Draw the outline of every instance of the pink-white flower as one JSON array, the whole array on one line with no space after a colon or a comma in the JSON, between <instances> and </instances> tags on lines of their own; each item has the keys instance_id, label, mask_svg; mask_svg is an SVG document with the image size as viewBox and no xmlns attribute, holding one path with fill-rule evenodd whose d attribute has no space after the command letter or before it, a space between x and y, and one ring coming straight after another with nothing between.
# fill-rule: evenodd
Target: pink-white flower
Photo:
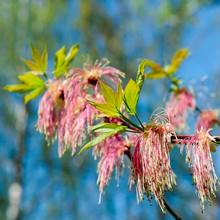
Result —
<instances>
[{"instance_id":1,"label":"pink-white flower","mask_svg":"<svg viewBox=\"0 0 220 220\"><path fill-rule=\"evenodd\" d=\"M215 146L217 146L214 138L209 133L210 130L204 131L203 127L198 133L182 141L181 154L183 150L184 145L186 145L186 163L188 163L190 168L193 181L196 185L196 191L198 195L200 202L202 213L204 210L204 203L208 201L211 205L211 194L215 195L216 187L216 183L219 183L214 167L211 152L216 152Z\"/></svg>"},{"instance_id":2,"label":"pink-white flower","mask_svg":"<svg viewBox=\"0 0 220 220\"><path fill-rule=\"evenodd\" d=\"M154 195L155 199L158 203L162 211L164 212L165 205L164 207L163 197L164 193L167 189L172 190L172 184L176 184L175 179L175 175L171 169L170 160L171 134L175 134L172 125L162 117L158 116L154 120L152 124L146 125L144 131L139 137L136 144L132 161L133 171L131 181L131 183L136 183L137 196L138 200L143 200L144 196L143 193L146 193L148 198L149 202L151 201L151 196ZM161 118L161 123L158 122Z\"/></svg>"},{"instance_id":3,"label":"pink-white flower","mask_svg":"<svg viewBox=\"0 0 220 220\"><path fill-rule=\"evenodd\" d=\"M46 139L52 138L55 136L56 128L56 122L59 116L60 111L63 106L64 97L63 82L64 81L60 80L55 81L49 80L47 84L47 88L48 88L43 97L40 103L39 107L38 116L39 114L38 121L38 128L41 133L45 133L46 137Z\"/></svg>"},{"instance_id":4,"label":"pink-white flower","mask_svg":"<svg viewBox=\"0 0 220 220\"><path fill-rule=\"evenodd\" d=\"M97 101L101 101L102 97L98 91L99 85L98 81L104 75L106 80L110 79L114 84L118 84L119 76L124 76L124 74L118 70L114 68L106 66L109 62L105 59L103 59L99 62L97 62L93 65L87 63L84 65L84 69L75 69L71 70L64 80L51 81L48 85L48 89L44 95L40 104L38 126L40 131L45 133L47 138L54 138L58 136L59 153L60 157L68 147L72 146L72 154L74 154L77 146L82 144L82 139L86 138L86 129L93 124L94 118L98 111L86 101L86 97ZM59 109L56 107L59 106Z\"/></svg>"},{"instance_id":5,"label":"pink-white flower","mask_svg":"<svg viewBox=\"0 0 220 220\"><path fill-rule=\"evenodd\" d=\"M200 113L197 125L197 130L200 130L203 126L203 128L205 131L209 129L214 125L212 124L218 123L218 111L216 110L210 111L212 110L207 110L209 111L204 111Z\"/></svg>"},{"instance_id":6,"label":"pink-white flower","mask_svg":"<svg viewBox=\"0 0 220 220\"><path fill-rule=\"evenodd\" d=\"M173 93L170 97L169 101L167 102L166 109L169 115L171 124L179 131L183 131L181 130L186 127L187 111L187 110L196 108L194 95L192 93L188 93L183 87L180 91Z\"/></svg>"},{"instance_id":7,"label":"pink-white flower","mask_svg":"<svg viewBox=\"0 0 220 220\"><path fill-rule=\"evenodd\" d=\"M100 157L100 159L98 163L98 174L99 172L97 183L99 186L100 191L99 204L101 203L101 196L104 192L104 189L108 183L111 177L112 172L114 171L114 166L115 168L115 175L118 183L119 185L119 173L123 170L124 166L123 157L124 153L130 146L133 142L128 139L129 140L124 140L121 135L115 135L108 138L99 144L95 147L94 148L94 152L95 158Z\"/></svg>"}]
</instances>

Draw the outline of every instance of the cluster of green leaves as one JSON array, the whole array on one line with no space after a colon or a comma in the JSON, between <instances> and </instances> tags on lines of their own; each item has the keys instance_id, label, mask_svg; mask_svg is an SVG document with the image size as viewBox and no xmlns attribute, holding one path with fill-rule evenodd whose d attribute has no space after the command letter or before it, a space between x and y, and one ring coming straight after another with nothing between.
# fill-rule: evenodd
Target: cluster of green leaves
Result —
<instances>
[{"instance_id":1,"label":"cluster of green leaves","mask_svg":"<svg viewBox=\"0 0 220 220\"><path fill-rule=\"evenodd\" d=\"M101 102L97 102L87 99L88 102L103 114L99 115L101 117L119 117L121 113L120 112L122 101L122 97L123 97L122 93L121 82L119 81L116 94L113 90L113 89L106 85L101 81L98 82L100 82L102 94L105 100L105 103Z\"/></svg>"},{"instance_id":2,"label":"cluster of green leaves","mask_svg":"<svg viewBox=\"0 0 220 220\"><path fill-rule=\"evenodd\" d=\"M22 84L16 85L9 85L4 87L4 89L10 91L10 92L14 92L22 94L29 93L25 96L24 100L25 104L29 102L30 100L35 98L37 97L44 92L45 88L45 84L44 80L39 77L38 75L43 75L45 71L47 68L47 58L48 56L46 47L42 55L40 55L39 51L35 48L31 42L30 43L30 44L32 55L34 61L30 61L28 60L22 59L25 64L32 70L25 74L18 77Z\"/></svg>"},{"instance_id":3,"label":"cluster of green leaves","mask_svg":"<svg viewBox=\"0 0 220 220\"><path fill-rule=\"evenodd\" d=\"M65 46L63 46L60 50L56 52L54 59L54 69L53 74L57 77L59 78L62 74L66 74L67 72L67 68L72 61L74 60L75 56L77 53L79 48L79 44L77 44L72 46L66 56L65 50Z\"/></svg>"},{"instance_id":4,"label":"cluster of green leaves","mask_svg":"<svg viewBox=\"0 0 220 220\"><path fill-rule=\"evenodd\" d=\"M83 150L88 149L100 143L109 137L110 137L118 133L123 132L127 129L127 126L122 126L117 124L111 123L101 123L97 125L91 127L91 130L95 132L96 133L104 133L98 136L94 139L89 142L82 148L78 154L80 154Z\"/></svg>"},{"instance_id":5,"label":"cluster of green leaves","mask_svg":"<svg viewBox=\"0 0 220 220\"><path fill-rule=\"evenodd\" d=\"M41 78L30 73L26 73L28 74L22 75L18 77L23 84L17 85L9 85L4 87L4 89L10 91L10 92L14 92L22 94L28 93L30 93L26 95L24 99L25 104L32 99L36 98L37 97L41 94L42 94L45 89L45 83Z\"/></svg>"},{"instance_id":6,"label":"cluster of green leaves","mask_svg":"<svg viewBox=\"0 0 220 220\"><path fill-rule=\"evenodd\" d=\"M139 66L136 79L136 82L131 79L127 85L123 93L122 94L121 81L119 81L116 93L114 92L112 88L106 85L101 81L99 81L101 86L101 91L104 98L105 102L97 102L87 99L89 103L103 114L97 115L100 117L117 117L123 119L127 123L132 125L140 130L143 130L143 128L131 122L121 111L123 101L128 114L137 116L136 113L136 107L138 102L141 89L145 79L144 74L145 68L145 64L143 61ZM86 149L90 148L102 142L107 138L112 136L118 133L125 132L129 132L128 127L112 123L101 123L91 127L91 130L97 133L103 133L94 139L93 139L82 148L79 153Z\"/></svg>"},{"instance_id":7,"label":"cluster of green leaves","mask_svg":"<svg viewBox=\"0 0 220 220\"><path fill-rule=\"evenodd\" d=\"M144 59L139 66L137 71L136 82L130 78L130 80L125 88L124 92L122 94L121 82L119 82L116 93L108 86L103 83L104 82L99 81L101 86L101 91L104 98L105 102L97 102L87 99L87 101L103 114L98 116L105 117L118 117L125 121L125 123L130 124L141 131L143 131L144 128L138 117L136 112L136 108L139 98L140 92L142 88L145 78L150 79L160 79L165 77L169 77L172 82L174 86L178 87L179 80L172 75L177 71L182 61L187 57L188 53L188 49L180 49L175 53L173 57L170 65L166 68L161 67L160 65L152 61ZM109 137L122 132L129 131L126 126L121 126L116 124L106 123L101 123L90 128L97 133L105 133L100 135L88 143L81 149L80 153L85 149L91 148L104 140ZM142 127L140 127L131 121L121 112L122 102L123 102L127 112L130 115L134 115L137 119ZM145 70L146 66L150 68L152 72L145 74Z\"/></svg>"},{"instance_id":8,"label":"cluster of green leaves","mask_svg":"<svg viewBox=\"0 0 220 220\"><path fill-rule=\"evenodd\" d=\"M43 75L45 72L47 68L47 60L48 56L47 49L46 47L42 55L40 55L39 51L35 48L31 42L32 41L29 41L31 49L32 55L32 59L33 57L34 62L32 61L26 60L22 58L21 58L25 64L29 67L31 71L29 72L32 73L34 75Z\"/></svg>"},{"instance_id":9,"label":"cluster of green leaves","mask_svg":"<svg viewBox=\"0 0 220 220\"><path fill-rule=\"evenodd\" d=\"M166 66L166 68L161 67L160 65L152 61L148 60L144 60L145 63L151 70L152 71L146 74L145 73L145 78L152 79L160 79L168 76L172 77L172 76L178 69L183 60L188 56L188 49L179 49L174 55L172 59L171 64ZM173 80L175 79L173 76Z\"/></svg>"},{"instance_id":10,"label":"cluster of green leaves","mask_svg":"<svg viewBox=\"0 0 220 220\"><path fill-rule=\"evenodd\" d=\"M22 58L23 62L31 69L26 73L18 77L22 84L16 85L9 85L4 87L4 91L5 90L18 93L23 94L29 93L25 96L24 101L26 105L30 100L35 98L42 94L46 88L45 83L45 81L40 77L43 76L47 79L48 79L46 72L48 64L47 61L48 57L47 48L43 52L41 56L39 52L36 48L35 48L31 42L29 41L31 49L33 61L26 60ZM68 65L73 61L77 52L78 52L79 44L75 44L77 45L72 46L66 56L65 51L65 46L64 46L55 54L54 61L55 62L53 74L56 78L60 78L61 74L66 74Z\"/></svg>"}]
</instances>

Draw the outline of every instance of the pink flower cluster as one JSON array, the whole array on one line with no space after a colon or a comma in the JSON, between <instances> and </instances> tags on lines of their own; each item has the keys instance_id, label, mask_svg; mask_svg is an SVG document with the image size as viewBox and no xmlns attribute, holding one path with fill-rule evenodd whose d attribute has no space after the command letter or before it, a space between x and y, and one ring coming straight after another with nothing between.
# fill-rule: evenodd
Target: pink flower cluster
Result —
<instances>
[{"instance_id":1,"label":"pink flower cluster","mask_svg":"<svg viewBox=\"0 0 220 220\"><path fill-rule=\"evenodd\" d=\"M47 90L44 95L40 103L39 107L38 116L38 127L39 131L45 133L47 139L50 138L54 137L54 135L56 131L56 122L59 116L59 113L63 105L64 97L64 91L63 80L59 80L55 81L49 80L47 86Z\"/></svg>"},{"instance_id":2,"label":"pink flower cluster","mask_svg":"<svg viewBox=\"0 0 220 220\"><path fill-rule=\"evenodd\" d=\"M114 166L115 168L115 174L117 181L117 185L119 185L119 175L121 171L123 171L124 166L123 157L125 153L125 152L129 152L129 148L134 145L136 141L136 136L132 136L129 138L126 137L125 140L122 135L117 134L115 135L110 137L105 140L96 146L94 148L94 153L95 159L100 158L99 162L98 163L98 174L99 172L97 183L99 186L100 191L99 204L101 203L101 195L104 194L104 190L109 181L111 177L112 172L114 171ZM124 123L120 118L106 118L105 117L104 122L111 123L115 123L121 125L125 124Z\"/></svg>"},{"instance_id":3,"label":"pink flower cluster","mask_svg":"<svg viewBox=\"0 0 220 220\"><path fill-rule=\"evenodd\" d=\"M167 102L166 109L169 114L169 118L171 123L178 131L182 131L182 129L186 127L187 111L189 109L194 109L196 108L194 95L191 93L189 93L185 90L187 89L182 88L180 91L173 93L170 97L169 101Z\"/></svg>"},{"instance_id":4,"label":"pink flower cluster","mask_svg":"<svg viewBox=\"0 0 220 220\"><path fill-rule=\"evenodd\" d=\"M188 163L191 170L193 181L196 185L196 191L200 200L201 210L204 211L204 203L208 200L211 205L211 194L215 195L216 187L216 183L219 182L217 177L215 171L212 158L211 153L216 151L215 146L217 145L214 138L209 134L209 130L205 132L202 128L198 133L182 141L181 154L183 151L183 146L186 145L186 163Z\"/></svg>"},{"instance_id":5,"label":"pink flower cluster","mask_svg":"<svg viewBox=\"0 0 220 220\"><path fill-rule=\"evenodd\" d=\"M209 110L207 111L205 111L200 113L197 125L197 129L199 130L203 127L204 130L206 131L212 127L214 125L212 124L218 123L218 111L216 110L213 111Z\"/></svg>"},{"instance_id":6,"label":"pink flower cluster","mask_svg":"<svg viewBox=\"0 0 220 220\"><path fill-rule=\"evenodd\" d=\"M172 184L176 185L175 179L175 175L171 168L170 162L170 158L171 134L175 134L172 125L168 121L166 122L159 123L158 118L156 118L151 125L146 125L143 133L138 137L134 152L133 158L132 160L133 172L131 180L131 184L136 182L136 188L139 195L138 201L143 199L143 193L146 193L149 201L151 200L151 196L154 195L156 200L159 204L160 208L164 212L165 205L164 207L163 197L164 193L167 189L172 190Z\"/></svg>"},{"instance_id":7,"label":"pink flower cluster","mask_svg":"<svg viewBox=\"0 0 220 220\"><path fill-rule=\"evenodd\" d=\"M115 135L113 136L108 138L96 146L94 149L95 158L100 156L100 159L98 163L98 174L99 172L97 183L99 186L100 191L99 204L101 203L101 196L104 192L104 189L108 183L111 177L112 172L114 171L114 166L115 168L115 175L117 180L118 186L119 182L119 174L123 168L124 167L123 158L124 153L128 148L126 141L122 139L121 135Z\"/></svg>"},{"instance_id":8,"label":"pink flower cluster","mask_svg":"<svg viewBox=\"0 0 220 220\"><path fill-rule=\"evenodd\" d=\"M94 100L99 101L103 98L98 91L99 84L98 80L103 76L111 80L114 84L118 85L119 76L124 76L124 74L115 68L107 67L108 61L103 58L100 62L96 61L94 65L86 63L83 69L73 69L65 78L54 81L50 80L47 86L48 88L41 101L39 111L38 127L39 131L45 133L47 139L51 138L54 140L58 135L59 155L61 156L69 146L72 146L72 154L74 154L77 146L82 144L82 140L86 138L86 127L93 125L94 116L97 112L94 107L89 104L86 100L87 95Z\"/></svg>"}]
</instances>

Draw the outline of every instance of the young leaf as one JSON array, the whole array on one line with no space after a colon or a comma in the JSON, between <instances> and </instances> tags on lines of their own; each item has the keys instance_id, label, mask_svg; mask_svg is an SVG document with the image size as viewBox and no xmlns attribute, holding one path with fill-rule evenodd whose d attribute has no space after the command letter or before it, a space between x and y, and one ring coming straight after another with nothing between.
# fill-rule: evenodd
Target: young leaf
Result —
<instances>
[{"instance_id":1,"label":"young leaf","mask_svg":"<svg viewBox=\"0 0 220 220\"><path fill-rule=\"evenodd\" d=\"M144 75L146 63L146 59L144 59L141 63L138 68L136 80L136 84L140 87L141 90L142 88L142 86L144 82L145 77Z\"/></svg>"},{"instance_id":2,"label":"young leaf","mask_svg":"<svg viewBox=\"0 0 220 220\"><path fill-rule=\"evenodd\" d=\"M151 72L146 74L145 73L145 78L152 79L160 79L165 77L169 75L165 72Z\"/></svg>"},{"instance_id":3,"label":"young leaf","mask_svg":"<svg viewBox=\"0 0 220 220\"><path fill-rule=\"evenodd\" d=\"M54 71L53 72L54 75L58 77L62 74L66 73L67 71L66 67L64 66L63 66L59 68Z\"/></svg>"},{"instance_id":4,"label":"young leaf","mask_svg":"<svg viewBox=\"0 0 220 220\"><path fill-rule=\"evenodd\" d=\"M121 81L119 80L116 94L116 106L119 111L120 111L122 102L123 95L121 85Z\"/></svg>"},{"instance_id":5,"label":"young leaf","mask_svg":"<svg viewBox=\"0 0 220 220\"><path fill-rule=\"evenodd\" d=\"M91 128L90 126L91 130L92 130L97 133L105 133L110 132L116 129L117 128L121 127L122 126L114 123L100 123L100 124L92 126Z\"/></svg>"},{"instance_id":6,"label":"young leaf","mask_svg":"<svg viewBox=\"0 0 220 220\"><path fill-rule=\"evenodd\" d=\"M18 77L23 84L19 85L9 85L3 88L6 90L13 92L21 93L22 94L30 92L29 94L25 96L25 104L30 100L35 98L40 95L44 91L45 87L44 81L41 78L30 73L23 75Z\"/></svg>"},{"instance_id":7,"label":"young leaf","mask_svg":"<svg viewBox=\"0 0 220 220\"><path fill-rule=\"evenodd\" d=\"M98 110L104 114L103 116L110 117L119 117L118 110L116 108L104 103L96 102L95 102L91 100L87 99L88 103L95 107Z\"/></svg>"},{"instance_id":8,"label":"young leaf","mask_svg":"<svg viewBox=\"0 0 220 220\"><path fill-rule=\"evenodd\" d=\"M100 82L102 94L107 104L112 107L116 109L117 111L116 97L115 93L110 87L106 85L101 81L98 82Z\"/></svg>"},{"instance_id":9,"label":"young leaf","mask_svg":"<svg viewBox=\"0 0 220 220\"><path fill-rule=\"evenodd\" d=\"M32 55L33 59L37 65L38 65L40 70L43 70L43 68L41 60L41 56L39 52L33 45L30 40L29 42L31 47Z\"/></svg>"},{"instance_id":10,"label":"young leaf","mask_svg":"<svg viewBox=\"0 0 220 220\"><path fill-rule=\"evenodd\" d=\"M124 102L125 105L128 113L131 114L136 114L136 107L139 97L140 92L140 88L131 78L125 89L123 98Z\"/></svg>"},{"instance_id":11,"label":"young leaf","mask_svg":"<svg viewBox=\"0 0 220 220\"><path fill-rule=\"evenodd\" d=\"M41 61L43 69L44 72L47 68L47 60L48 56L47 49L46 47L41 57Z\"/></svg>"},{"instance_id":12,"label":"young leaf","mask_svg":"<svg viewBox=\"0 0 220 220\"><path fill-rule=\"evenodd\" d=\"M19 77L20 81L27 85L32 86L44 86L44 82L41 78L30 73L27 73L27 74L19 76L18 79Z\"/></svg>"},{"instance_id":13,"label":"young leaf","mask_svg":"<svg viewBox=\"0 0 220 220\"><path fill-rule=\"evenodd\" d=\"M188 53L188 49L181 49L177 51L174 55L172 59L171 65L168 71L171 74L175 72L176 72L179 67L179 66L183 60L187 57Z\"/></svg>"},{"instance_id":14,"label":"young leaf","mask_svg":"<svg viewBox=\"0 0 220 220\"><path fill-rule=\"evenodd\" d=\"M31 70L36 71L41 71L38 65L35 63L31 61L26 60L22 58L21 57L22 60Z\"/></svg>"},{"instance_id":15,"label":"young leaf","mask_svg":"<svg viewBox=\"0 0 220 220\"><path fill-rule=\"evenodd\" d=\"M37 87L31 91L27 96L26 94L24 101L26 105L30 100L35 98L42 94L45 88L46 87L40 86L38 87Z\"/></svg>"},{"instance_id":16,"label":"young leaf","mask_svg":"<svg viewBox=\"0 0 220 220\"><path fill-rule=\"evenodd\" d=\"M79 155L83 150L88 149L98 144L103 141L107 138L112 136L120 132L122 132L126 130L127 126L122 126L118 127L111 131L98 136L99 137L97 137L88 143L82 148L78 154Z\"/></svg>"},{"instance_id":17,"label":"young leaf","mask_svg":"<svg viewBox=\"0 0 220 220\"><path fill-rule=\"evenodd\" d=\"M66 55L65 54L65 46L63 46L60 50L56 52L54 59L55 64L54 65L54 70L56 70L63 66L65 59Z\"/></svg>"},{"instance_id":18,"label":"young leaf","mask_svg":"<svg viewBox=\"0 0 220 220\"><path fill-rule=\"evenodd\" d=\"M47 51L46 47L44 51L42 55L42 57L39 52L33 45L29 40L29 42L31 47L32 55L33 59L35 62L23 59L24 58L21 58L24 63L31 69L35 76L36 75L43 75L45 71L47 68Z\"/></svg>"},{"instance_id":19,"label":"young leaf","mask_svg":"<svg viewBox=\"0 0 220 220\"><path fill-rule=\"evenodd\" d=\"M151 70L152 68L152 72L161 72L166 73L166 71L158 64L154 62L149 60L145 60L145 65L147 65Z\"/></svg>"},{"instance_id":20,"label":"young leaf","mask_svg":"<svg viewBox=\"0 0 220 220\"><path fill-rule=\"evenodd\" d=\"M14 92L22 94L27 93L33 90L33 88L27 85L23 84L19 85L9 85L4 87L3 89L8 91L10 92Z\"/></svg>"},{"instance_id":21,"label":"young leaf","mask_svg":"<svg viewBox=\"0 0 220 220\"><path fill-rule=\"evenodd\" d=\"M79 47L79 44L75 44L77 45L72 46L69 51L65 59L65 61L64 65L67 66L74 60L75 56L78 51Z\"/></svg>"}]
</instances>

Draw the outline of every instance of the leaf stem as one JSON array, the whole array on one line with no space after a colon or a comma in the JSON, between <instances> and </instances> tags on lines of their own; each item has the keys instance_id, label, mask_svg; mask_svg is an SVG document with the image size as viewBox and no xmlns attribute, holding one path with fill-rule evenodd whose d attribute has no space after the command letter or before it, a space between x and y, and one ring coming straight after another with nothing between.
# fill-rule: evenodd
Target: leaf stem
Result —
<instances>
[{"instance_id":1,"label":"leaf stem","mask_svg":"<svg viewBox=\"0 0 220 220\"><path fill-rule=\"evenodd\" d=\"M136 133L140 133L140 131L128 130L126 128L125 132Z\"/></svg>"},{"instance_id":2,"label":"leaf stem","mask_svg":"<svg viewBox=\"0 0 220 220\"><path fill-rule=\"evenodd\" d=\"M122 119L136 128L141 131L145 130L141 127L132 122L131 120L126 117L120 112L119 113L120 116L118 116Z\"/></svg>"},{"instance_id":3,"label":"leaf stem","mask_svg":"<svg viewBox=\"0 0 220 220\"><path fill-rule=\"evenodd\" d=\"M49 79L47 75L46 74L45 72L43 75L47 80Z\"/></svg>"},{"instance_id":4,"label":"leaf stem","mask_svg":"<svg viewBox=\"0 0 220 220\"><path fill-rule=\"evenodd\" d=\"M143 129L144 129L144 127L136 113L135 112L135 116L138 121Z\"/></svg>"}]
</instances>

